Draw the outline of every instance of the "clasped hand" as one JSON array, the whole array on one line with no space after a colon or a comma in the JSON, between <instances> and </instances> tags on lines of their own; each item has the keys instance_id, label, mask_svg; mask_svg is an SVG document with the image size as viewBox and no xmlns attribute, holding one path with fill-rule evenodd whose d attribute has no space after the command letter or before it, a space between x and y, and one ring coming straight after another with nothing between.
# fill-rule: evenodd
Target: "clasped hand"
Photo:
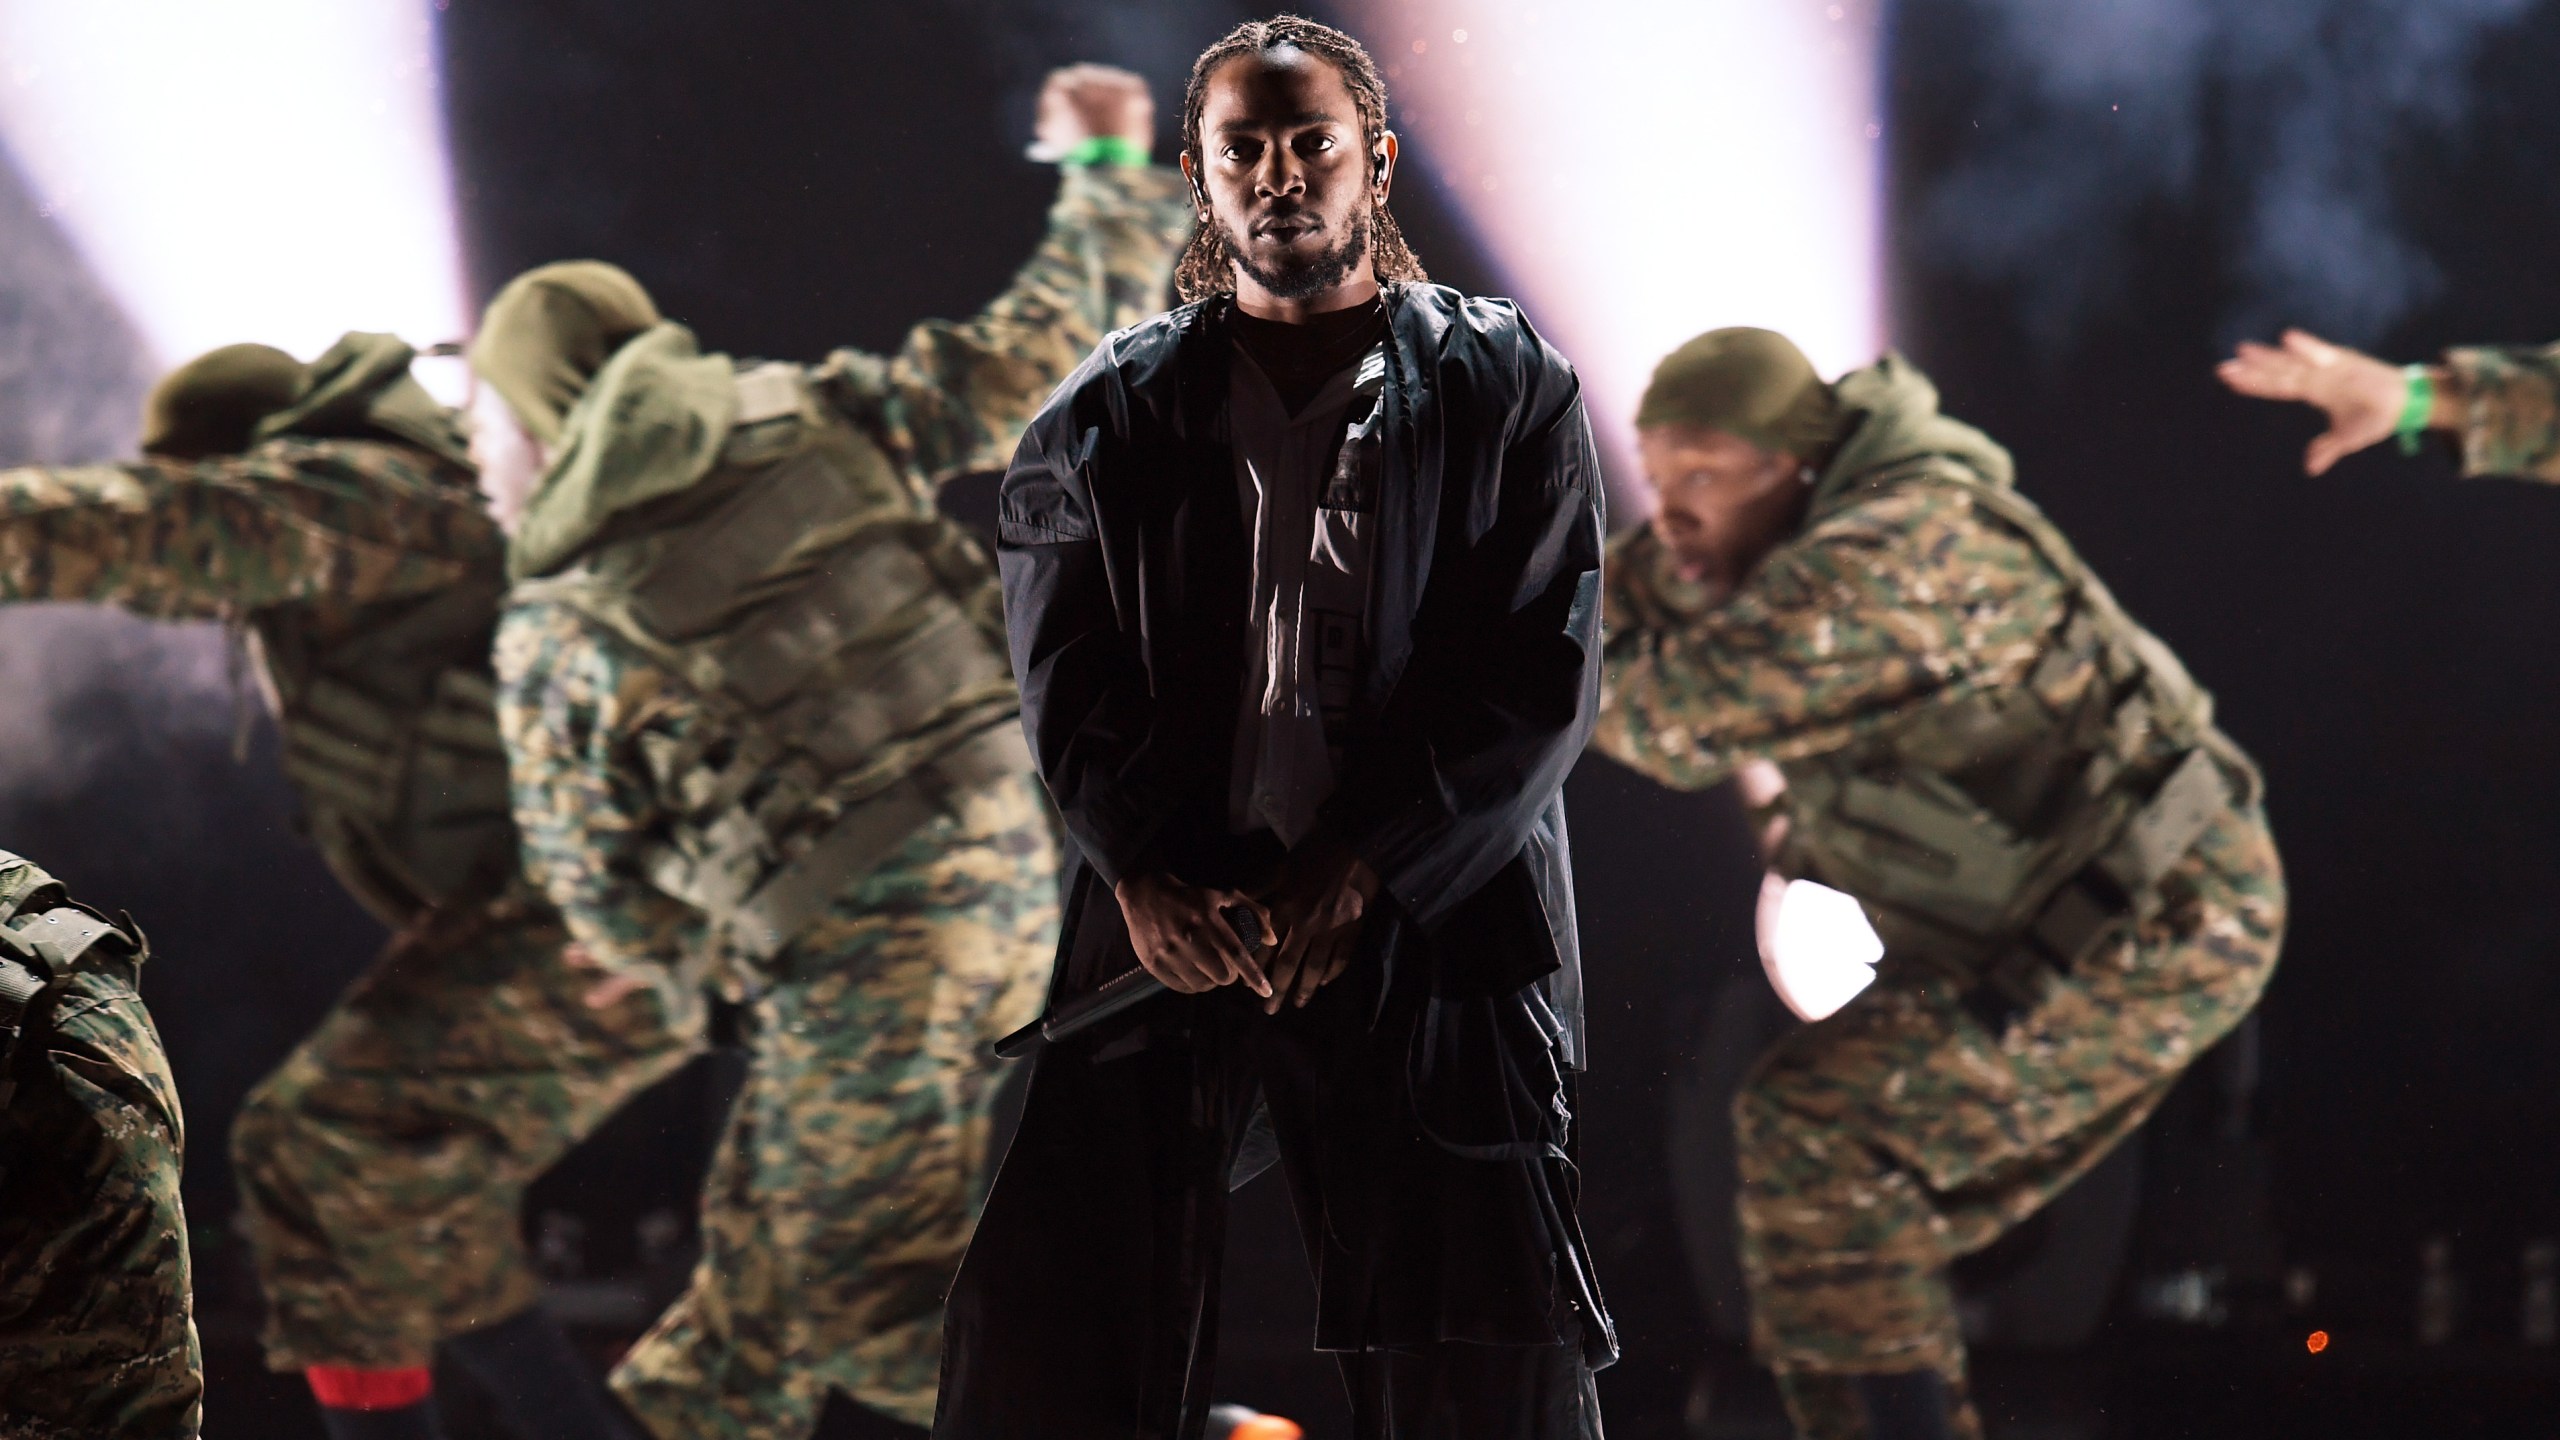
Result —
<instances>
[{"instance_id":1,"label":"clasped hand","mask_svg":"<svg viewBox=\"0 0 2560 1440\"><path fill-rule=\"evenodd\" d=\"M1341 846L1318 842L1293 853L1279 883L1263 897L1217 887L1194 886L1163 872L1127 877L1115 889L1140 964L1168 988L1188 995L1242 982L1263 999L1266 1013L1276 1014L1284 1004L1303 1006L1317 990L1342 975L1355 950L1361 921L1379 885L1376 875L1360 858ZM1239 907L1254 913L1272 943L1258 949L1246 946L1226 919L1225 911Z\"/></svg>"}]
</instances>

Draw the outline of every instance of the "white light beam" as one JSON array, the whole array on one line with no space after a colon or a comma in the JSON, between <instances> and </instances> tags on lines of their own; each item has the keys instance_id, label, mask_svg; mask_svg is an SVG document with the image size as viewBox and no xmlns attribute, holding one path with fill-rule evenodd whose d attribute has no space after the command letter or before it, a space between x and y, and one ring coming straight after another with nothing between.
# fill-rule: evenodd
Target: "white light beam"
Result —
<instances>
[{"instance_id":1,"label":"white light beam","mask_svg":"<svg viewBox=\"0 0 2560 1440\"><path fill-rule=\"evenodd\" d=\"M66 229L168 365L220 344L257 339L309 357L348 329L391 330L420 345L461 335L467 312L441 118L430 0L0 0L0 130L48 216Z\"/></svg>"},{"instance_id":2,"label":"white light beam","mask_svg":"<svg viewBox=\"0 0 2560 1440\"><path fill-rule=\"evenodd\" d=\"M1614 462L1631 455L1633 409L1655 361L1687 338L1718 325L1755 324L1788 333L1827 375L1868 363L1884 342L1880 246L1882 131L1878 0L1366 0L1362 29L1384 69L1415 157L1449 181L1484 244L1543 332L1573 360L1588 385L1593 422Z\"/></svg>"}]
</instances>

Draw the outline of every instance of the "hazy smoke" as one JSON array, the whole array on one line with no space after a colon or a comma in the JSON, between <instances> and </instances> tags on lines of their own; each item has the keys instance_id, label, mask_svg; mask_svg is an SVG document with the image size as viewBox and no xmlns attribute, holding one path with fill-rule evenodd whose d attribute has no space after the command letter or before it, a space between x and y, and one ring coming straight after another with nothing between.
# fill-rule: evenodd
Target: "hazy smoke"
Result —
<instances>
[{"instance_id":1,"label":"hazy smoke","mask_svg":"<svg viewBox=\"0 0 2560 1440\"><path fill-rule=\"evenodd\" d=\"M255 705L254 691L230 684L231 666L224 635L215 625L155 625L100 606L36 605L0 610L0 816L20 804L53 802L79 793L108 767L195 749L217 750L229 745L236 724L235 693Z\"/></svg>"},{"instance_id":2,"label":"hazy smoke","mask_svg":"<svg viewBox=\"0 0 2560 1440\"><path fill-rule=\"evenodd\" d=\"M128 451L139 429L139 403L154 374L145 347L117 307L100 290L58 229L42 214L23 178L4 152L0 152L0 465L89 459Z\"/></svg>"},{"instance_id":3,"label":"hazy smoke","mask_svg":"<svg viewBox=\"0 0 2560 1440\"><path fill-rule=\"evenodd\" d=\"M1933 252L1962 271L2019 286L2031 328L2044 343L2061 343L2085 320L2126 300L2131 227L2146 206L2197 200L2200 185L2227 187L2216 208L2239 217L2231 238L2232 329L2263 333L2276 323L2298 323L2350 341L2368 342L2440 284L2437 269L2403 232L2389 177L2411 139L2449 131L2467 121L2468 71L2481 43L2529 8L2532 0L1950 0L1983 22L1977 60L1987 92L1976 119L1981 140L1924 202L1921 225Z\"/></svg>"},{"instance_id":4,"label":"hazy smoke","mask_svg":"<svg viewBox=\"0 0 2560 1440\"><path fill-rule=\"evenodd\" d=\"M114 612L73 606L0 606L0 825L12 822L29 808L78 794L107 764L173 752L173 747L227 743L231 724L224 638L214 626L154 625ZM0 468L23 463L95 460L130 453L153 366L140 338L37 205L16 169L0 153Z\"/></svg>"}]
</instances>

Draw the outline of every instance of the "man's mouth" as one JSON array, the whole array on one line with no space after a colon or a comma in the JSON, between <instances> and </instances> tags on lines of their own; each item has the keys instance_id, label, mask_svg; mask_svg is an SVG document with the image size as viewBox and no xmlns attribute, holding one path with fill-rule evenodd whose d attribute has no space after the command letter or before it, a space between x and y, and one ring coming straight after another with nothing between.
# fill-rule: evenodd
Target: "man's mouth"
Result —
<instances>
[{"instance_id":1,"label":"man's mouth","mask_svg":"<svg viewBox=\"0 0 2560 1440\"><path fill-rule=\"evenodd\" d=\"M1262 220L1253 226L1252 233L1255 238L1289 243L1322 229L1321 222L1313 217L1302 215L1292 215Z\"/></svg>"}]
</instances>

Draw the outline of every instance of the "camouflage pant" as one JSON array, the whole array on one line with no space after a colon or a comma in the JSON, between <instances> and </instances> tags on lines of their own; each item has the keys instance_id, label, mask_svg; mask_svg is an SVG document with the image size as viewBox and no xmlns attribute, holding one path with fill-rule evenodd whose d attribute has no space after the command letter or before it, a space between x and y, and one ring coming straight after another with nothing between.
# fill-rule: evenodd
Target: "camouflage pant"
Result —
<instances>
[{"instance_id":1,"label":"camouflage pant","mask_svg":"<svg viewBox=\"0 0 2560 1440\"><path fill-rule=\"evenodd\" d=\"M160 1039L136 991L131 960L92 956L54 993L49 1023L33 1017L17 1088L0 1114L0 1437L10 1440L113 1436L133 1440L192 1440L200 1425L201 1367L191 1307L186 1229L179 1193L184 1123Z\"/></svg>"},{"instance_id":2,"label":"camouflage pant","mask_svg":"<svg viewBox=\"0 0 2560 1440\"><path fill-rule=\"evenodd\" d=\"M426 1365L437 1340L519 1313L535 1302L539 1286L525 1255L518 1216L524 1188L631 1097L681 1065L703 1043L697 1029L669 1027L653 994L636 994L601 1012L583 1003L598 975L564 963L565 933L547 907L509 898L405 932L285 1063L252 1092L235 1124L232 1146L246 1220L268 1302L267 1356L277 1370L320 1365L397 1368Z\"/></svg>"},{"instance_id":3,"label":"camouflage pant","mask_svg":"<svg viewBox=\"0 0 2560 1440\"><path fill-rule=\"evenodd\" d=\"M1738 1208L1756 1351L1778 1371L1799 1431L1811 1440L1858 1440L1866 1428L1848 1375L1938 1369L1962 1392L1963 1348L1945 1268L2034 1214L2140 1125L2187 1065L2248 1013L2272 974L2284 922L2285 892L2276 851L2259 815L2219 820L2163 883L2164 907L2130 938L2075 969L2003 1033L1991 1032L1960 1003L1954 986L1919 967L1886 965L1872 987L1831 1019L1796 1030L1767 1054L1734 1103L1742 1185ZM1958 1434L1980 1433L1969 1408L1959 1403Z\"/></svg>"},{"instance_id":4,"label":"camouflage pant","mask_svg":"<svg viewBox=\"0 0 2560 1440\"><path fill-rule=\"evenodd\" d=\"M934 1410L944 1299L977 1219L996 1067L989 1042L1034 1018L1045 990L1057 929L1056 849L1030 780L1014 777L972 793L849 891L785 955L780 973L753 1006L752 1067L705 1188L703 1256L689 1288L614 1373L614 1387L663 1440L761 1440L809 1435L831 1387L898 1418L929 1424Z\"/></svg>"}]
</instances>

